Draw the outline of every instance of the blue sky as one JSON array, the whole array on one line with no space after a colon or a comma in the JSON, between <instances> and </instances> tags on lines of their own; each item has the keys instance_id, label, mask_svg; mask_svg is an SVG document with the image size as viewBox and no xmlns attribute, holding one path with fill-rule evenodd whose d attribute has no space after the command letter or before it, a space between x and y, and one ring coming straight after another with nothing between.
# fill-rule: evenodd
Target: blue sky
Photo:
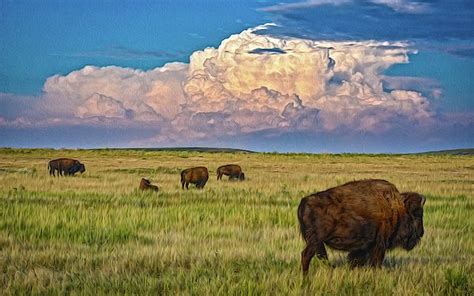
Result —
<instances>
[{"instance_id":1,"label":"blue sky","mask_svg":"<svg viewBox=\"0 0 474 296\"><path fill-rule=\"evenodd\" d=\"M233 33L237 33L246 28L268 21L257 9L263 5L249 1L208 1L122 1L78 1L74 0L58 1L45 0L45 1L24 0L12 1L1 0L0 34L2 41L0 49L0 92L31 94L39 93L47 77L57 74L65 74L90 64L99 66L114 65L144 69L150 69L171 61L188 61L190 53L208 46L216 46L226 37Z\"/></svg>"},{"instance_id":2,"label":"blue sky","mask_svg":"<svg viewBox=\"0 0 474 296\"><path fill-rule=\"evenodd\" d=\"M440 1L380 0L236 1L78 1L12 1L0 0L0 125L0 146L57 147L213 145L273 151L340 151L386 152L430 150L473 146L474 83L474 2L466 0ZM179 120L159 112L164 109L149 100L149 92L135 99L154 109L158 124L142 126L139 117L119 119L120 111L110 111L111 106L132 110L127 101L95 86L93 79L81 72L81 79L87 79L87 85L76 86L82 91L86 86L91 89L82 103L74 103L69 111L56 110L53 101L65 106L78 98L64 94L74 92L69 74L91 64L101 73L101 67L116 66L123 72L123 68L150 71L171 62L189 63L192 54L207 47L218 48L221 42L230 36L266 23L277 24L254 30L255 34L283 40L289 39L361 43L370 40L394 44L401 41L408 50L409 63L390 62L387 70L377 74L387 89L383 96L394 90L419 92L430 105L430 125L419 123L418 112L403 113L399 116L411 117L420 126L412 131L401 120L391 119L390 127L375 131L356 128L351 132L342 126L329 130L320 127L325 107L314 94L314 105L301 94L303 108L321 109L318 121L312 129L301 118L260 129L241 124L242 119L223 119L222 124L229 125L228 132L196 138L190 137L188 141L166 140L165 131ZM211 107L193 112L206 115L210 122L221 120L217 113L227 114L226 108L218 111ZM230 98L251 101L251 94L237 94L228 81L222 84ZM258 48L249 55L283 55L287 52L279 48ZM272 89L268 81L261 84L273 97L276 90L281 96L294 94L281 88ZM108 108L103 115L89 110L92 100ZM185 85L193 76L182 78L187 68L177 72L176 85ZM67 84L44 83L54 76L70 78ZM366 118L370 112L384 113L370 109L359 111ZM183 100L196 100L185 89ZM386 144L385 138L396 140L397 145ZM352 70L363 73L362 64ZM368 86L372 81L370 75L365 74ZM400 77L404 79L385 79L381 76ZM70 122L65 120L72 115L78 118ZM242 114L256 110L249 106ZM289 125L294 129L281 129L277 127ZM156 81L146 88L153 88L160 81ZM100 96L89 100L97 92ZM58 140L50 144L50 137Z\"/></svg>"}]
</instances>

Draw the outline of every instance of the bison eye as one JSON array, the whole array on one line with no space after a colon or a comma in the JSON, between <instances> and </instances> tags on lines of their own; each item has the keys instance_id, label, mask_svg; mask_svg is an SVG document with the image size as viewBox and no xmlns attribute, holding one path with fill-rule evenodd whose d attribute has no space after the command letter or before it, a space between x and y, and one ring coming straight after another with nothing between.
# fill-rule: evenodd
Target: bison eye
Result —
<instances>
[{"instance_id":1,"label":"bison eye","mask_svg":"<svg viewBox=\"0 0 474 296\"><path fill-rule=\"evenodd\" d=\"M414 210L412 213L413 216L418 217L422 217L423 215L423 209L421 208L417 208L419 209Z\"/></svg>"}]
</instances>

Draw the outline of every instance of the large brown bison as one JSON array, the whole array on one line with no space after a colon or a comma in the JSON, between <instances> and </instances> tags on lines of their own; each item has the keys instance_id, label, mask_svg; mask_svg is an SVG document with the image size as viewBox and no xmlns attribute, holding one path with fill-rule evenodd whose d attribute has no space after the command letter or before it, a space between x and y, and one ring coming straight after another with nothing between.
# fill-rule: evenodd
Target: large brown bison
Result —
<instances>
[{"instance_id":1,"label":"large brown bison","mask_svg":"<svg viewBox=\"0 0 474 296\"><path fill-rule=\"evenodd\" d=\"M186 185L186 189L188 189L189 183L195 184L197 189L198 188L202 189L205 185L209 177L208 173L208 169L205 167L193 167L195 168L190 168L186 169L181 172L181 180L182 188L183 190Z\"/></svg>"},{"instance_id":2,"label":"large brown bison","mask_svg":"<svg viewBox=\"0 0 474 296\"><path fill-rule=\"evenodd\" d=\"M148 190L155 191L159 191L159 189L156 185L152 185L150 181L144 178L142 178L140 182L139 189L143 191Z\"/></svg>"},{"instance_id":3,"label":"large brown bison","mask_svg":"<svg viewBox=\"0 0 474 296\"><path fill-rule=\"evenodd\" d=\"M61 175L61 176L66 175L66 176L71 175L73 176L75 173L79 172L82 174L85 170L85 165L78 161L78 160L67 158L58 158L60 159L56 159L49 161L48 166L49 171L50 175L56 176L54 172L58 171L58 176Z\"/></svg>"},{"instance_id":4,"label":"large brown bison","mask_svg":"<svg viewBox=\"0 0 474 296\"><path fill-rule=\"evenodd\" d=\"M348 251L349 264L354 267L369 264L377 268L382 264L386 251L396 247L401 247L407 250L413 249L420 240L424 233L423 222L423 206L425 202L425 197L419 194L411 192L400 194L396 187L388 181L371 179L351 182L303 198L298 208L298 217L301 233L307 245L302 254L302 265L303 273L307 274L310 262L314 255L322 259L327 259L325 245L337 250Z\"/></svg>"},{"instance_id":5,"label":"large brown bison","mask_svg":"<svg viewBox=\"0 0 474 296\"><path fill-rule=\"evenodd\" d=\"M241 180L241 181L245 179L245 175L242 171L241 167L239 165L233 164L227 164L229 165L224 165L219 167L217 170L217 180L221 180L223 175L229 176L229 180L236 179Z\"/></svg>"}]
</instances>

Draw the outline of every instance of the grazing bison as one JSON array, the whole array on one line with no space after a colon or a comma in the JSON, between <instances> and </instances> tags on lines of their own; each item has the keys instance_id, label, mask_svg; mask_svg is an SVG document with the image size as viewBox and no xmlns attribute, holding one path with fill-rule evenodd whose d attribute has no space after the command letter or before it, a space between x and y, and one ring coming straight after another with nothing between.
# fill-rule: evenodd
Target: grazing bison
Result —
<instances>
[{"instance_id":1,"label":"grazing bison","mask_svg":"<svg viewBox=\"0 0 474 296\"><path fill-rule=\"evenodd\" d=\"M54 172L58 171L58 176L61 175L61 176L66 175L66 176L71 175L73 175L78 172L83 173L85 170L85 166L77 160L68 158L58 158L60 159L56 159L49 161L48 166L49 171L50 175L56 176Z\"/></svg>"},{"instance_id":2,"label":"grazing bison","mask_svg":"<svg viewBox=\"0 0 474 296\"><path fill-rule=\"evenodd\" d=\"M140 182L139 189L143 191L147 190L158 191L159 191L159 189L156 185L152 185L150 181L144 178L142 178Z\"/></svg>"},{"instance_id":3,"label":"grazing bison","mask_svg":"<svg viewBox=\"0 0 474 296\"><path fill-rule=\"evenodd\" d=\"M227 164L229 165L224 165L219 167L217 170L217 180L221 180L223 175L229 176L229 180L236 179L241 180L241 181L245 179L245 175L242 171L241 167L239 165L231 164Z\"/></svg>"},{"instance_id":4,"label":"grazing bison","mask_svg":"<svg viewBox=\"0 0 474 296\"><path fill-rule=\"evenodd\" d=\"M189 183L195 184L197 189L198 188L202 189L205 185L209 177L207 168L205 167L193 167L195 168L190 168L186 169L181 172L181 180L182 188L183 190L186 185L186 189L188 189Z\"/></svg>"},{"instance_id":5,"label":"grazing bison","mask_svg":"<svg viewBox=\"0 0 474 296\"><path fill-rule=\"evenodd\" d=\"M375 267L381 266L386 251L396 247L401 247L407 250L413 249L420 240L424 233L423 222L423 206L426 198L416 192L400 193L394 185L384 180L361 180L347 183L303 198L298 208L298 217L301 233L307 244L301 255L303 274L307 274L310 262L314 255L322 259L327 259L325 245L337 250L348 251L349 262L353 267L368 264Z\"/></svg>"}]
</instances>

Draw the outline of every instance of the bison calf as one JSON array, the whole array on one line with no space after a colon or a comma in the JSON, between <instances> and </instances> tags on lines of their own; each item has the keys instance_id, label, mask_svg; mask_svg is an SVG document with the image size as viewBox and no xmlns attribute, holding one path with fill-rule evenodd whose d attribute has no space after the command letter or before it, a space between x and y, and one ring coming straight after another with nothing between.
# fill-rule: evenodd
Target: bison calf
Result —
<instances>
[{"instance_id":1,"label":"bison calf","mask_svg":"<svg viewBox=\"0 0 474 296\"><path fill-rule=\"evenodd\" d=\"M380 266L387 250L397 247L401 247L407 250L413 249L420 240L424 233L423 222L423 206L425 202L425 197L419 194L411 192L400 194L394 185L384 180L364 180L352 182L310 195L302 199L298 208L298 217L301 233L306 243L306 247L303 251L301 260L303 274L307 274L310 262L314 255L322 259L327 259L325 245L337 250L348 251L349 264L354 267L369 264L376 267Z\"/></svg>"},{"instance_id":2,"label":"bison calf","mask_svg":"<svg viewBox=\"0 0 474 296\"><path fill-rule=\"evenodd\" d=\"M195 184L196 188L200 188L200 189L204 188L205 185L209 177L207 168L205 167L193 167L195 168L190 168L186 169L181 172L181 180L182 188L183 190L185 186L187 190L188 189L189 183Z\"/></svg>"},{"instance_id":3,"label":"bison calf","mask_svg":"<svg viewBox=\"0 0 474 296\"><path fill-rule=\"evenodd\" d=\"M221 180L223 175L229 176L229 180L236 179L241 180L241 181L245 179L245 175L242 171L241 167L239 165L231 164L227 164L229 165L224 165L219 167L217 170L217 180Z\"/></svg>"},{"instance_id":4,"label":"bison calf","mask_svg":"<svg viewBox=\"0 0 474 296\"><path fill-rule=\"evenodd\" d=\"M139 189L143 191L147 190L158 191L159 191L159 189L156 185L152 185L150 181L144 178L142 178L140 182Z\"/></svg>"},{"instance_id":5,"label":"bison calf","mask_svg":"<svg viewBox=\"0 0 474 296\"><path fill-rule=\"evenodd\" d=\"M50 175L55 176L55 172L57 171L58 172L58 176L69 175L73 175L77 172L80 172L82 174L85 170L85 165L81 163L77 160L68 158L58 158L60 159L56 159L49 161L48 166L49 171Z\"/></svg>"}]
</instances>

